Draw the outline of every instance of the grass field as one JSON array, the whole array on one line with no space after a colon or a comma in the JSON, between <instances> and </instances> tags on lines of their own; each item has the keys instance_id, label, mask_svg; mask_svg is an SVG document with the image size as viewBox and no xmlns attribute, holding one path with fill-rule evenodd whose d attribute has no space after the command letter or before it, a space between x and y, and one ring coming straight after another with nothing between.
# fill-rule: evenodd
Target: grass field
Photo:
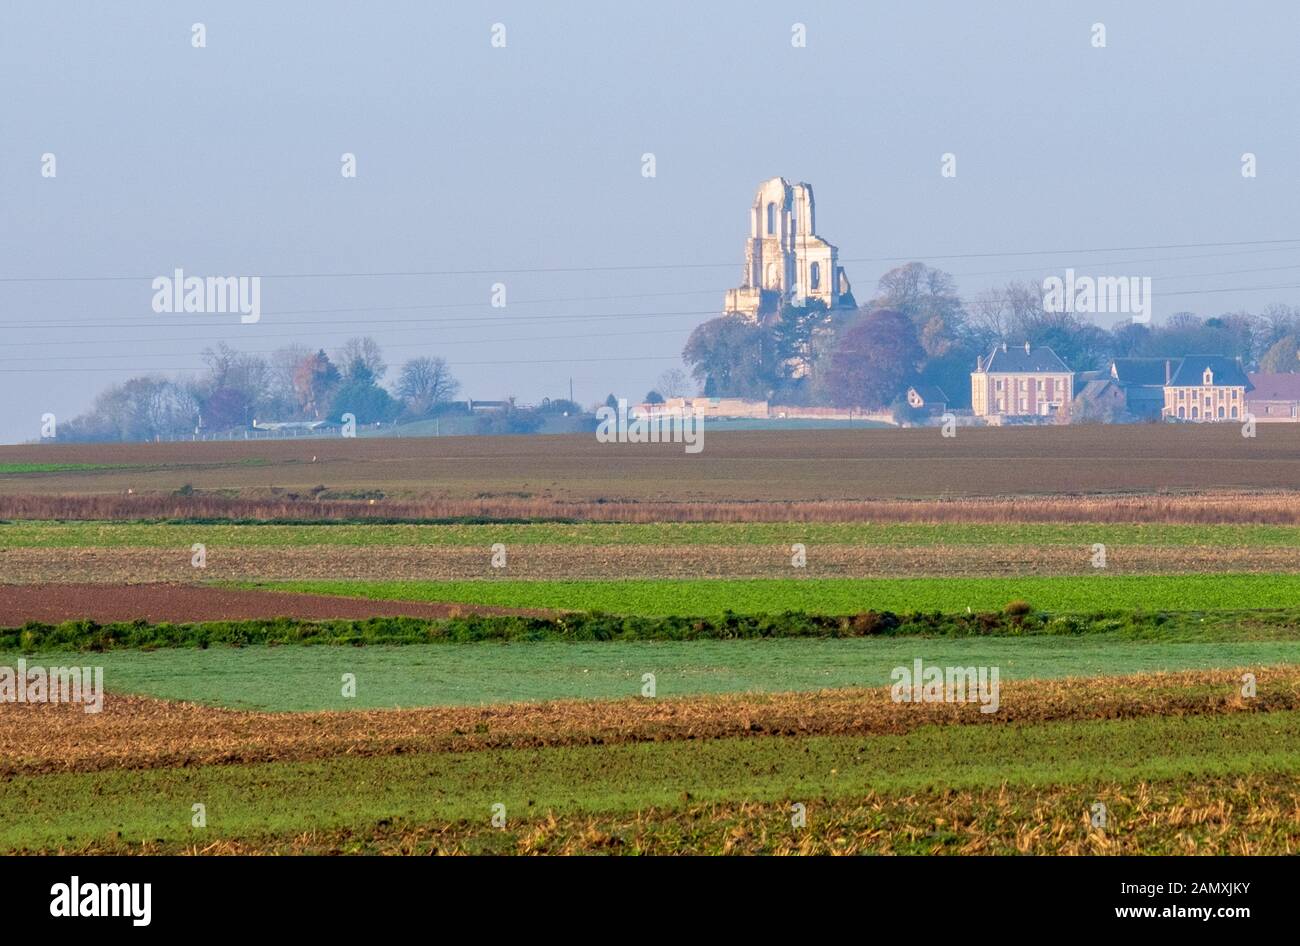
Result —
<instances>
[{"instance_id":1,"label":"grass field","mask_svg":"<svg viewBox=\"0 0 1300 946\"><path fill-rule=\"evenodd\" d=\"M384 582L316 581L267 583L258 586L292 591L414 601L446 601L490 605L650 615L716 615L724 612L757 613L791 610L846 615L866 611L998 611L1013 600L1023 600L1042 611L1091 613L1100 610L1201 610L1290 607L1300 600L1300 574L1274 575L1083 576L1008 578L973 578L677 580L521 581L505 579L453 582Z\"/></svg>"},{"instance_id":2,"label":"grass field","mask_svg":"<svg viewBox=\"0 0 1300 946\"><path fill-rule=\"evenodd\" d=\"M114 691L239 708L292 711L486 704L559 699L619 699L639 694L645 673L654 673L658 695L665 697L748 692L767 693L890 685L890 671L918 659L945 666L998 666L1002 680L1099 676L1159 671L1266 666L1300 662L1300 638L1266 641L1133 641L1100 634L1083 638L1043 638L700 641L422 645L347 647L256 646L114 651L73 656L66 653L25 654L28 665L92 665L104 667L105 686ZM356 675L356 697L343 698L340 681L346 672ZM19 655L0 653L0 665L13 665Z\"/></svg>"},{"instance_id":3,"label":"grass field","mask_svg":"<svg viewBox=\"0 0 1300 946\"><path fill-rule=\"evenodd\" d=\"M652 807L683 809L687 804L801 802L815 815L819 801L914 792L1065 785L1096 788L1145 780L1285 775L1300 773L1300 712L1222 716L1067 722L1024 726L930 727L902 735L749 739L390 756L310 762L99 772L12 778L0 795L0 848L11 850L125 846L147 842L161 846L209 845L223 838L292 837L309 831L351 828L359 847L373 829L405 824L488 822L497 803L515 829L552 815L621 816ZM206 805L209 825L200 831L191 827L192 805ZM791 831L787 819L774 820L772 833Z\"/></svg>"}]
</instances>

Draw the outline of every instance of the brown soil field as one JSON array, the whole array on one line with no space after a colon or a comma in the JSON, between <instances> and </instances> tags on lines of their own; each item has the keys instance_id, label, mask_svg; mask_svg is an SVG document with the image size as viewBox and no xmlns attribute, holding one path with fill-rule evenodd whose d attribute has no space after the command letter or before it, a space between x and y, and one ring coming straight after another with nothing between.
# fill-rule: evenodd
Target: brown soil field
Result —
<instances>
[{"instance_id":1,"label":"brown soil field","mask_svg":"<svg viewBox=\"0 0 1300 946\"><path fill-rule=\"evenodd\" d=\"M101 623L143 620L151 622L188 622L288 617L315 619L396 616L440 618L471 613L492 614L545 614L539 611L424 602L404 602L233 589L181 584L94 584L56 583L52 584L0 585L0 626L20 626L29 621L51 624L87 618Z\"/></svg>"},{"instance_id":2,"label":"brown soil field","mask_svg":"<svg viewBox=\"0 0 1300 946\"><path fill-rule=\"evenodd\" d=\"M376 824L364 832L342 829L214 842L205 846L120 841L70 848L57 853L224 855L309 854L461 855L465 854L582 855L603 854L858 855L862 854L1057 855L1293 855L1300 851L1300 786L1292 776L1257 774L1173 782L1102 783L1086 786L1015 787L888 794L873 792L854 798L734 803L688 803L679 808L649 808L632 815L536 815L498 830L486 823ZM1109 831L1091 828L1089 813L1097 801L1105 802L1112 822ZM807 828L791 829L791 802L806 802Z\"/></svg>"},{"instance_id":3,"label":"brown soil field","mask_svg":"<svg viewBox=\"0 0 1300 946\"><path fill-rule=\"evenodd\" d=\"M1094 575L1090 547L1048 546L879 546L819 545L809 550L807 566L799 570L791 569L789 546L590 546L564 545L516 545L504 571L491 568L486 549L420 546L297 546L278 548L208 548L206 568L192 568L189 549L105 548L0 549L0 598L8 593L8 583L117 583L337 579L341 574L358 581L500 578L561 579L753 577L848 577ZM1279 573L1300 570L1300 549L1287 547L1188 547L1112 546L1107 553L1108 574L1151 574L1253 572Z\"/></svg>"},{"instance_id":4,"label":"brown soil field","mask_svg":"<svg viewBox=\"0 0 1300 946\"><path fill-rule=\"evenodd\" d=\"M58 444L0 447L0 463L117 464L121 469L0 474L0 494L167 494L183 486L259 498L294 494L307 498L323 486L327 497L378 491L390 499L516 500L583 502L845 501L878 498L942 498L1071 493L1140 493L1164 490L1245 489L1294 489L1300 486L1300 425L1260 424L1255 438L1244 438L1237 424L1216 425L1092 425L1022 428L962 428L954 438L943 438L937 429L879 430L728 431L706 434L702 453L690 455L674 444L600 444L590 435L557 436L327 439L218 443L110 444Z\"/></svg>"},{"instance_id":5,"label":"brown soil field","mask_svg":"<svg viewBox=\"0 0 1300 946\"><path fill-rule=\"evenodd\" d=\"M887 688L828 690L823 692L604 701L558 701L470 707L281 714L232 710L109 693L100 714L86 714L78 704L0 704L0 775L315 759L343 754L383 755L396 753L783 735L899 733L934 724L991 725L1071 719L1114 719L1150 715L1262 712L1300 708L1300 667L1255 668L1259 696L1247 702L1240 697L1240 671L1192 671L1107 678L1105 688L1080 679L1012 681L1002 685L999 713L983 714L976 703L894 703Z\"/></svg>"},{"instance_id":6,"label":"brown soil field","mask_svg":"<svg viewBox=\"0 0 1300 946\"><path fill-rule=\"evenodd\" d=\"M284 492L281 498L252 498L210 494L0 494L0 520L206 520L307 521L548 520L645 523L654 522L709 522L1050 523L1175 523L1300 524L1300 491L1216 491L1133 495L974 498L913 500L698 502L574 501L539 498L490 497L471 500L439 499L402 500L383 498L364 501L290 498L298 494Z\"/></svg>"}]
</instances>

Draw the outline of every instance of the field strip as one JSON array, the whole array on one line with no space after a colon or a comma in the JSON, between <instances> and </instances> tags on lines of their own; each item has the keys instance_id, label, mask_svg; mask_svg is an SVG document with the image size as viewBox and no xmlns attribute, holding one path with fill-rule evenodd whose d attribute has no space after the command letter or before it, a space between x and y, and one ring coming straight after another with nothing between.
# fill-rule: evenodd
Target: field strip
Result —
<instances>
[{"instance_id":1,"label":"field strip","mask_svg":"<svg viewBox=\"0 0 1300 946\"><path fill-rule=\"evenodd\" d=\"M1027 602L1035 609L1057 613L1091 613L1116 610L1200 611L1204 610L1286 608L1300 601L1300 574L1192 574L1141 576L1096 573L1082 576L841 578L703 579L515 580L505 577L472 581L296 581L254 586L317 594L334 594L385 600L426 601L651 616L779 613L787 610L826 614L853 614L867 611L928 612L998 611L1016 599Z\"/></svg>"},{"instance_id":2,"label":"field strip","mask_svg":"<svg viewBox=\"0 0 1300 946\"><path fill-rule=\"evenodd\" d=\"M854 489L839 472L829 477L826 490L802 476L773 488L761 482L762 464L751 464L723 483L757 475L760 480L740 488L753 496L736 502L734 493L718 495L715 479L683 477L682 468L665 464L658 479L646 474L630 498L610 497L608 490L617 477L603 478L579 463L562 471L577 495L489 488L482 476L464 483L474 498L430 497L428 483L437 478L429 469L415 470L407 487L395 490L392 482L372 481L377 489L359 491L372 498L344 498L312 488L305 495L273 486L208 492L178 493L179 477L147 491L126 482L87 495L82 481L50 479L45 493L32 493L36 478L0 477L0 520L51 523L76 528L112 520L129 527L135 519L166 526L223 526L230 522L259 524L368 523L370 527L417 522L454 526L463 522L504 526L514 523L539 523L548 527L580 524L731 524L772 526L913 524L926 525L1089 524L1300 525L1300 495L1293 486L1300 481L1291 471L1281 471L1273 489L1230 490L1189 487L1170 492L1173 481L1126 489L1123 476L1099 482L1094 493L1069 487L1053 496L1043 485L1049 474L1069 479L1068 463L1039 474L1033 486L1019 489L1002 479L989 497L963 496L964 478L957 474L954 484L910 482L906 492L931 498L862 500L862 495L889 495L870 488ZM691 496L684 502L662 491L674 488ZM1032 469L1039 459L1031 456L1025 463ZM915 475L917 465L899 467ZM1115 462L1131 466L1132 457ZM809 495L838 498L807 499Z\"/></svg>"},{"instance_id":3,"label":"field strip","mask_svg":"<svg viewBox=\"0 0 1300 946\"><path fill-rule=\"evenodd\" d=\"M1051 721L1022 725L928 726L902 733L685 740L460 752L408 753L281 762L19 775L7 779L0 795L0 850L39 850L106 843L211 844L219 840L349 828L363 837L376 826L471 821L487 826L495 804L518 824L544 818L612 813L628 817L646 809L716 804L808 801L814 812L819 799L864 799L872 793L932 793L1067 786L1106 787L1180 778L1194 784L1212 779L1289 775L1300 773L1300 712L1278 711ZM191 819L194 803L206 805L207 826L194 828ZM1275 828L1286 799L1270 797Z\"/></svg>"},{"instance_id":4,"label":"field strip","mask_svg":"<svg viewBox=\"0 0 1300 946\"><path fill-rule=\"evenodd\" d=\"M406 616L435 619L474 612L488 614L540 614L544 611L492 606L473 606L427 602L381 602L369 599L287 593L192 584L126 584L36 584L0 585L0 627L15 627L30 622L51 624L88 619L104 623L143 620L155 623L290 617L313 619Z\"/></svg>"},{"instance_id":5,"label":"field strip","mask_svg":"<svg viewBox=\"0 0 1300 946\"><path fill-rule=\"evenodd\" d=\"M591 641L530 641L359 646L235 645L160 647L156 649L115 648L101 652L26 654L28 666L100 666L108 691L252 711L304 712L488 705L559 700L619 700L640 695L648 672L655 676L657 698L815 691L889 686L895 668L911 666L917 657L935 665L998 667L1000 681L1114 676L1192 670L1300 665L1300 640L1271 638L1241 640L1217 635L1198 639L1130 639L1114 634L1028 636L824 638ZM346 673L358 681L355 694L343 694L340 683ZM14 667L20 655L9 651L0 661Z\"/></svg>"},{"instance_id":6,"label":"field strip","mask_svg":"<svg viewBox=\"0 0 1300 946\"><path fill-rule=\"evenodd\" d=\"M935 792L869 792L837 798L794 797L776 802L720 802L640 809L634 813L560 814L530 810L498 829L486 819L378 819L370 825L253 835L246 838L151 840L104 839L50 850L88 854L282 855L378 854L383 855L473 854L558 855L755 855L1294 855L1300 852L1300 784L1293 774L1250 774L1170 780L1038 786L1000 786ZM804 804L805 827L796 829L792 822L793 803ZM1093 810L1104 804L1107 828L1092 826Z\"/></svg>"},{"instance_id":7,"label":"field strip","mask_svg":"<svg viewBox=\"0 0 1300 946\"><path fill-rule=\"evenodd\" d=\"M77 704L0 704L0 775L316 759L349 756L752 737L904 733L932 725L1004 725L1058 720L1271 712L1300 709L1300 667L1255 668L1258 695L1248 700L1240 696L1242 671L1197 671L1091 679L1003 681L997 713L984 714L977 703L902 703L891 700L889 688L614 701L560 701L430 709L309 713L255 713L109 693L101 713L87 713Z\"/></svg>"},{"instance_id":8,"label":"field strip","mask_svg":"<svg viewBox=\"0 0 1300 946\"><path fill-rule=\"evenodd\" d=\"M508 575L515 579L586 580L616 576L647 579L690 578L777 578L800 574L807 577L885 578L908 576L947 576L1096 575L1093 546L974 545L884 546L804 545L806 564L793 569L791 545L689 546L645 546L521 545L508 553ZM194 568L189 544L169 549L107 548L0 549L0 583L115 582L222 580L235 581L333 580L343 573L354 581L419 580L447 581L500 578L503 572L493 567L490 544L475 548L423 546L296 546L277 548L241 548L207 544L203 569ZM1271 573L1300 571L1300 547L1150 547L1118 546L1106 549L1106 574Z\"/></svg>"},{"instance_id":9,"label":"field strip","mask_svg":"<svg viewBox=\"0 0 1300 946\"><path fill-rule=\"evenodd\" d=\"M1206 523L1117 522L1100 520L1089 522L962 522L733 522L421 524L403 523L328 522L309 524L162 522L108 522L27 521L0 523L0 550L64 548L72 550L147 549L188 550L196 541L214 549L244 549L335 546L464 548L481 551L500 541L508 546L643 546L667 548L761 546L784 548L797 541L812 546L881 547L972 546L1084 547L1103 541L1109 548L1123 546L1227 548L1287 547L1300 550L1300 526Z\"/></svg>"}]
</instances>

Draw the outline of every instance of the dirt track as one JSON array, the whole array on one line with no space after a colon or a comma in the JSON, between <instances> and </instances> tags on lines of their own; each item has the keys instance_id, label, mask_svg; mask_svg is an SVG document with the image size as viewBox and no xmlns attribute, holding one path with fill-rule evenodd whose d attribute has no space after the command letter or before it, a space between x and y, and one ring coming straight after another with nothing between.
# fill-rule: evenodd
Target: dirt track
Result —
<instances>
[{"instance_id":1,"label":"dirt track","mask_svg":"<svg viewBox=\"0 0 1300 946\"><path fill-rule=\"evenodd\" d=\"M35 584L27 585L0 585L0 626L20 626L29 621L51 624L87 618L101 623L146 620L150 622L187 622L289 617L316 619L397 616L440 618L470 614L546 614L540 611L428 602L385 601L177 584L112 585L108 584Z\"/></svg>"}]
</instances>

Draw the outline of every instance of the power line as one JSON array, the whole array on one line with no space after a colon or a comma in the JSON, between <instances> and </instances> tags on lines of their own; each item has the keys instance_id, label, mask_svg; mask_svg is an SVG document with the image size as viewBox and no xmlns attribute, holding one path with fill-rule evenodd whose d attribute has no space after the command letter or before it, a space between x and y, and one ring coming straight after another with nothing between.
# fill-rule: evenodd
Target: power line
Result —
<instances>
[{"instance_id":1,"label":"power line","mask_svg":"<svg viewBox=\"0 0 1300 946\"><path fill-rule=\"evenodd\" d=\"M312 320L288 320L253 324L333 326L340 325L353 326L347 331L360 331L371 325L397 324L434 325L455 325L462 324L487 325L543 322L548 324L573 321L713 315L721 314L719 308L703 310L683 310L668 312L634 312L600 313L582 315L510 316L493 317L469 316L454 318L368 319L363 322L347 322ZM232 320L239 313L230 313L227 321L142 322L64 323L2 323L5 328L132 328L136 327L157 328L217 328L221 327L240 328L242 324ZM274 317L281 313L261 313L263 317ZM259 331L251 328L250 333Z\"/></svg>"},{"instance_id":2,"label":"power line","mask_svg":"<svg viewBox=\"0 0 1300 946\"><path fill-rule=\"evenodd\" d=\"M508 366L515 365L556 364L571 364L601 362L611 362L680 361L680 355L674 354L661 356L618 356L598 358L536 359L467 362L448 362L449 367ZM168 371L181 372L198 370L191 367L166 367L149 369L107 368L0 368L0 374L67 372L103 372L144 370L154 374Z\"/></svg>"},{"instance_id":3,"label":"power line","mask_svg":"<svg viewBox=\"0 0 1300 946\"><path fill-rule=\"evenodd\" d=\"M0 358L0 363L60 361L67 359L94 360L137 357L154 358L201 357L203 352L185 352L146 353L136 352L121 354L62 355L45 358L27 356L11 358ZM439 340L438 345L491 344L537 341L593 339L590 333L577 335L539 336L504 338L474 339L447 341ZM633 332L601 333L600 339L678 333L678 329L653 329ZM276 349L239 350L239 354L261 355L274 354ZM428 343L388 345L390 349L428 348ZM124 342L138 340L120 340Z\"/></svg>"},{"instance_id":4,"label":"power line","mask_svg":"<svg viewBox=\"0 0 1300 946\"><path fill-rule=\"evenodd\" d=\"M492 317L474 316L403 319L368 319L361 323L345 323L346 327L329 330L339 322L312 320L286 320L273 322L274 326L305 325L318 327L312 332L267 334L255 328L246 331L260 338L293 338L361 332L374 325L406 325L429 326L447 325L504 326L533 323L561 324L612 319L633 319L714 316L723 314L717 309L663 312L626 312L577 315L511 316ZM94 324L37 322L25 323L4 323L7 328L92 328L101 330L127 328L241 328L233 322L164 322L147 321L143 322ZM1259 285L1160 291L1161 297L1300 289L1300 283ZM230 340L227 336L208 336L201 338L93 339L84 344L203 340L217 341ZM1300 263L1284 266L1165 277L1160 279L1205 278L1236 273L1297 269ZM11 346L38 346L61 343L45 341L7 343ZM972 297L952 296L958 302L967 305L980 301ZM380 311L365 307L354 311ZM262 313L272 318L281 313ZM297 310L305 313L320 310Z\"/></svg>"},{"instance_id":5,"label":"power line","mask_svg":"<svg viewBox=\"0 0 1300 946\"><path fill-rule=\"evenodd\" d=\"M511 267L471 269L415 270L332 272L295 272L258 275L270 279L441 277L456 276L565 274L593 272L648 271L727 268L738 265L734 259L723 263L623 264L592 266L530 267ZM1160 244L1039 250L993 251L970 253L925 253L879 257L841 257L841 263L896 262L929 259L975 259L1026 256L1048 256L1155 250L1195 249L1217 247L1264 246L1300 243L1299 237L1282 239ZM153 273L146 275L54 276L0 276L0 283L98 282L152 280L166 274Z\"/></svg>"},{"instance_id":6,"label":"power line","mask_svg":"<svg viewBox=\"0 0 1300 946\"><path fill-rule=\"evenodd\" d=\"M0 321L0 326L11 328L160 328L231 327L230 321L138 322L113 322L113 318L131 318L134 314L123 313L119 316L102 316L89 319L32 322ZM280 315L350 313L481 308L486 304L478 302L426 303L391 306L364 306L278 310L261 314L278 319ZM711 289L515 300L512 306L702 295L722 295L727 287ZM503 324L531 321L559 322L603 318L631 318L710 314L713 309L675 313L619 313L558 317L548 316L491 316L491 321ZM1289 251L1290 247L1268 250L1250 250L1233 253L1198 254L1187 256L1133 258L1094 265L1116 266L1152 262L1162 262ZM1285 270L1300 268L1300 263L1282 266L1250 268L1203 273L1152 275L1162 281L1205 278L1227 275ZM474 314L456 319L367 319L364 325L421 324L454 324L458 322L484 323L490 319ZM1007 270L949 273L956 278L978 276L1003 275L1044 271L1042 266ZM336 320L278 320L276 325L338 325ZM298 337L286 334L266 337Z\"/></svg>"}]
</instances>

